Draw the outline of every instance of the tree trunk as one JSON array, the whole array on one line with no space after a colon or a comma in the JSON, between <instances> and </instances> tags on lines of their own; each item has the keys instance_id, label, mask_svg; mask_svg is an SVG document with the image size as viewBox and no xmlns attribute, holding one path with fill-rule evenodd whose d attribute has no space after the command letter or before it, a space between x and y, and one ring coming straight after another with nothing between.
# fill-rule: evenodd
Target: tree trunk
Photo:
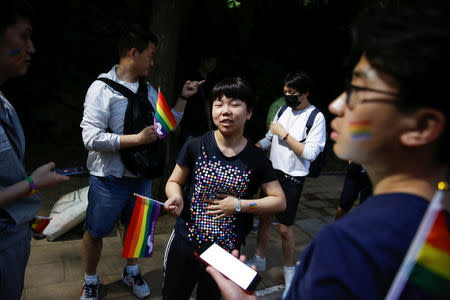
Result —
<instances>
[{"instance_id":1,"label":"tree trunk","mask_svg":"<svg viewBox=\"0 0 450 300\"><path fill-rule=\"evenodd\" d=\"M175 75L176 67L179 51L179 43L182 29L189 14L190 9L196 1L172 0L152 0L152 15L150 21L150 29L159 39L154 65L149 75L149 82L156 88L160 88L169 106L173 107L177 99L177 95L181 91L175 90ZM168 153L166 161L168 167L164 171L162 178L154 180L153 189L152 193L156 199L165 200L165 195L164 190L165 184L173 169L174 163L179 149L173 132L165 137Z\"/></svg>"}]
</instances>

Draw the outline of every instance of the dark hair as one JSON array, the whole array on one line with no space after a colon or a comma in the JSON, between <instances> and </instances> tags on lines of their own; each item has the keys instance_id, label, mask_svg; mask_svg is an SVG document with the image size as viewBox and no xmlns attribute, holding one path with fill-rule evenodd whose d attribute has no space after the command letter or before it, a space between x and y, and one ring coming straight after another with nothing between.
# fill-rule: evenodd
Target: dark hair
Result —
<instances>
[{"instance_id":1,"label":"dark hair","mask_svg":"<svg viewBox=\"0 0 450 300\"><path fill-rule=\"evenodd\" d=\"M441 140L442 144L439 148L440 158L447 162L448 148L448 134L449 110L445 108L449 91L448 86L448 77L442 74L450 69L450 32L449 11L443 8L427 8L418 6L396 9L381 9L364 18L353 28L354 52L364 53L372 66L388 79L394 80L394 84L398 87L399 95L397 105L401 110L407 111L426 107L438 110L444 114L446 119L446 128Z\"/></svg>"},{"instance_id":2,"label":"dark hair","mask_svg":"<svg viewBox=\"0 0 450 300\"><path fill-rule=\"evenodd\" d=\"M34 12L31 6L27 1L23 0L2 0L0 12L0 38L2 37L8 27L15 25L19 19L26 19L32 22L34 18Z\"/></svg>"},{"instance_id":3,"label":"dark hair","mask_svg":"<svg viewBox=\"0 0 450 300\"><path fill-rule=\"evenodd\" d=\"M284 80L284 85L294 89L301 94L307 93L311 93L312 88L313 86L313 82L310 76L305 72L291 72L286 75L286 76Z\"/></svg>"},{"instance_id":4,"label":"dark hair","mask_svg":"<svg viewBox=\"0 0 450 300\"><path fill-rule=\"evenodd\" d=\"M222 80L216 84L212 90L211 94L211 98L212 102L217 99L219 99L224 96L229 98L238 99L246 103L247 109L250 112L253 108L253 103L255 96L253 90L248 83L239 77L230 77Z\"/></svg>"},{"instance_id":5,"label":"dark hair","mask_svg":"<svg viewBox=\"0 0 450 300\"><path fill-rule=\"evenodd\" d=\"M152 42L156 47L158 43L158 38L150 31L145 29L141 26L137 24L131 24L124 29L122 34L119 40L118 47L118 51L119 57L124 57L130 49L135 48L138 52L142 52L148 47L148 43Z\"/></svg>"}]
</instances>

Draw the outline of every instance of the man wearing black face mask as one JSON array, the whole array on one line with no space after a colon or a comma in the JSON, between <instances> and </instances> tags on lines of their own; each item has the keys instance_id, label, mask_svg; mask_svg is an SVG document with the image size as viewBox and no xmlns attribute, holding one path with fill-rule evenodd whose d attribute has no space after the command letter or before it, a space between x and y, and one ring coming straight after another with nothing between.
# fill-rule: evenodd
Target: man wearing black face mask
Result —
<instances>
[{"instance_id":1,"label":"man wearing black face mask","mask_svg":"<svg viewBox=\"0 0 450 300\"><path fill-rule=\"evenodd\" d=\"M279 224L279 231L282 241L284 261L284 274L286 287L290 282L295 271L294 252L295 241L292 228L302 191L305 178L308 174L310 165L324 148L326 140L326 122L323 114L319 111L308 134L306 130L306 124L309 116L316 108L308 101L312 86L312 81L306 72L296 72L287 74L284 84L284 90L286 106L281 107L270 125L270 129L264 138L255 145L265 150L270 150L270 159L286 197L286 210L275 216ZM255 265L258 271L265 271L265 252L268 240L269 228L274 216L262 218L258 234L258 243L255 256L247 261L247 265Z\"/></svg>"}]
</instances>

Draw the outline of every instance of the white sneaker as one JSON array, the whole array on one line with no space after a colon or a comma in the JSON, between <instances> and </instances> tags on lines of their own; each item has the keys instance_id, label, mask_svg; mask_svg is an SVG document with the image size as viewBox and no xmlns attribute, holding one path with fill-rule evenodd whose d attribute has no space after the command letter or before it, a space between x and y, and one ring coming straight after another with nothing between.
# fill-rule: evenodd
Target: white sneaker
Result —
<instances>
[{"instance_id":1,"label":"white sneaker","mask_svg":"<svg viewBox=\"0 0 450 300\"><path fill-rule=\"evenodd\" d=\"M92 284L89 283L89 284L84 281L83 286L81 293L80 300L97 300L98 298L98 292L99 282Z\"/></svg>"},{"instance_id":2,"label":"white sneaker","mask_svg":"<svg viewBox=\"0 0 450 300\"><path fill-rule=\"evenodd\" d=\"M256 271L261 272L266 270L266 259L264 258L260 258L259 256L255 255L244 263L246 263L246 265L250 266L250 267L254 265L256 267Z\"/></svg>"},{"instance_id":3,"label":"white sneaker","mask_svg":"<svg viewBox=\"0 0 450 300\"><path fill-rule=\"evenodd\" d=\"M291 267L284 266L284 271L285 285L285 289L289 289L288 288L294 276L295 272L295 266L291 266Z\"/></svg>"},{"instance_id":4,"label":"white sneaker","mask_svg":"<svg viewBox=\"0 0 450 300\"><path fill-rule=\"evenodd\" d=\"M138 274L133 276L133 275L127 273L126 268L125 266L122 276L122 280L127 286L131 286L134 294L139 298L144 298L150 295L150 290L148 285L142 277L142 276L139 270Z\"/></svg>"}]
</instances>

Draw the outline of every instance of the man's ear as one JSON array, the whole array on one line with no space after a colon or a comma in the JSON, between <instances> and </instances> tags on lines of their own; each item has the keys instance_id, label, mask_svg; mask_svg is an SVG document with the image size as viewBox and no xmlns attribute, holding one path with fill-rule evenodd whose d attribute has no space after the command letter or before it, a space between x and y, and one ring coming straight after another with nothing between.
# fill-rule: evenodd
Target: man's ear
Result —
<instances>
[{"instance_id":1,"label":"man's ear","mask_svg":"<svg viewBox=\"0 0 450 300\"><path fill-rule=\"evenodd\" d=\"M251 117L253 112L253 109L250 109L250 111L248 111L247 120L246 118L247 122Z\"/></svg>"},{"instance_id":2,"label":"man's ear","mask_svg":"<svg viewBox=\"0 0 450 300\"><path fill-rule=\"evenodd\" d=\"M404 145L409 146L420 146L429 144L435 142L443 132L445 125L446 120L443 113L433 109L421 109L411 114L413 115L409 117L408 124L409 128L401 135L401 141Z\"/></svg>"},{"instance_id":3,"label":"man's ear","mask_svg":"<svg viewBox=\"0 0 450 300\"><path fill-rule=\"evenodd\" d=\"M132 48L128 51L127 56L130 58L134 59L135 57L138 53L137 49L136 48Z\"/></svg>"}]
</instances>

